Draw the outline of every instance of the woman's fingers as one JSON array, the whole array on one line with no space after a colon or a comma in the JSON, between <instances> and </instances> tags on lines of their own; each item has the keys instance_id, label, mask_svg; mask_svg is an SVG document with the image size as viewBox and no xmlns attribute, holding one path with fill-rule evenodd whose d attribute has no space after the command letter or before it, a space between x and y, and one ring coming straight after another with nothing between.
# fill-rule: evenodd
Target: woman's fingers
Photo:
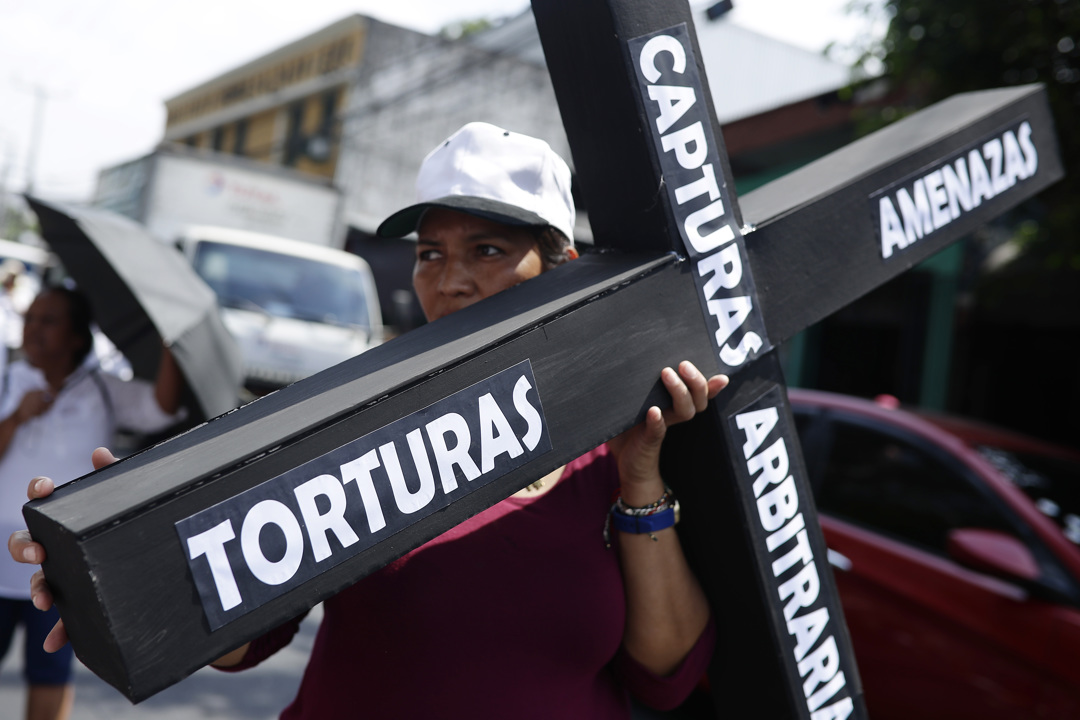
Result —
<instances>
[{"instance_id":1,"label":"woman's fingers","mask_svg":"<svg viewBox=\"0 0 1080 720\"><path fill-rule=\"evenodd\" d=\"M679 374L687 388L693 401L695 413L703 411L707 406L709 400L708 389L708 382L704 375L698 370L694 364L688 361L684 361L679 364Z\"/></svg>"},{"instance_id":2,"label":"woman's fingers","mask_svg":"<svg viewBox=\"0 0 1080 720\"><path fill-rule=\"evenodd\" d=\"M653 483L659 476L658 464L661 446L668 428L672 425L689 420L708 406L708 402L718 394L728 383L728 378L721 374L707 379L692 363L685 361L678 365L678 371L668 367L661 370L661 380L672 399L672 406L663 412L656 406L650 407L646 414L644 421L609 441L608 446L619 459L620 475L624 489L637 483Z\"/></svg>"},{"instance_id":3,"label":"woman's fingers","mask_svg":"<svg viewBox=\"0 0 1080 720\"><path fill-rule=\"evenodd\" d=\"M658 407L654 406L647 411L644 423L644 430L642 436L642 442L645 447L654 446L657 453L666 433L667 424L661 411Z\"/></svg>"},{"instance_id":4,"label":"woman's fingers","mask_svg":"<svg viewBox=\"0 0 1080 720\"><path fill-rule=\"evenodd\" d=\"M53 596L41 570L39 570L33 574L30 585L31 599L34 606L38 609L44 611L52 607L54 600Z\"/></svg>"},{"instance_id":5,"label":"woman's fingers","mask_svg":"<svg viewBox=\"0 0 1080 720\"><path fill-rule=\"evenodd\" d=\"M664 414L665 421L670 425L690 419L697 412L694 399L690 389L682 377L674 370L670 368L664 368L661 373L661 378L672 399L672 405Z\"/></svg>"},{"instance_id":6,"label":"woman's fingers","mask_svg":"<svg viewBox=\"0 0 1080 720\"><path fill-rule=\"evenodd\" d=\"M91 458L94 469L96 470L118 461L108 448L100 447L93 451Z\"/></svg>"},{"instance_id":7,"label":"woman's fingers","mask_svg":"<svg viewBox=\"0 0 1080 720\"><path fill-rule=\"evenodd\" d=\"M8 546L11 556L18 562L39 564L45 560L45 550L40 544L33 541L28 531L22 530L14 533L9 537ZM54 603L54 598L42 571L38 570L32 577L30 585L31 601L35 608L44 611L52 607ZM59 620L45 639L43 646L44 650L51 653L59 650L69 642L63 620ZM48 497L56 488L51 478L39 477L30 481L27 491L27 497L32 500ZM98 469L117 461L107 448L98 448L92 454L91 458L94 469Z\"/></svg>"},{"instance_id":8,"label":"woman's fingers","mask_svg":"<svg viewBox=\"0 0 1080 720\"><path fill-rule=\"evenodd\" d=\"M55 485L51 479L46 477L36 477L30 481L27 491L27 496L29 500L40 499L49 495L55 490Z\"/></svg>"},{"instance_id":9,"label":"woman's fingers","mask_svg":"<svg viewBox=\"0 0 1080 720\"><path fill-rule=\"evenodd\" d=\"M46 652L51 653L58 651L69 642L68 636L62 618L55 625L43 643L43 647Z\"/></svg>"},{"instance_id":10,"label":"woman's fingers","mask_svg":"<svg viewBox=\"0 0 1080 720\"><path fill-rule=\"evenodd\" d=\"M728 383L727 376L717 375L707 379L690 361L684 361L679 364L677 372L667 367L661 373L662 380L672 398L672 406L665 414L665 419L669 425L688 420L706 408L709 401L717 395Z\"/></svg>"},{"instance_id":11,"label":"woman's fingers","mask_svg":"<svg viewBox=\"0 0 1080 720\"><path fill-rule=\"evenodd\" d=\"M40 564L44 559L45 553L41 545L33 541L28 531L23 530L14 532L9 538L8 545L9 552L12 558L17 562L35 564Z\"/></svg>"},{"instance_id":12,"label":"woman's fingers","mask_svg":"<svg viewBox=\"0 0 1080 720\"><path fill-rule=\"evenodd\" d=\"M708 378L708 399L710 400L715 398L729 383L729 377L725 375L716 375Z\"/></svg>"}]
</instances>

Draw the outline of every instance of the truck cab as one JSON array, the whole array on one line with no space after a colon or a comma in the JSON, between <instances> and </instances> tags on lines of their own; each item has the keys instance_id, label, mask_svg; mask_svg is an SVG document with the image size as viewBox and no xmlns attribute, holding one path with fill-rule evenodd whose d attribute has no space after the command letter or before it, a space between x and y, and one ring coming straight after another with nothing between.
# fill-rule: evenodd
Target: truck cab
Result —
<instances>
[{"instance_id":1,"label":"truck cab","mask_svg":"<svg viewBox=\"0 0 1080 720\"><path fill-rule=\"evenodd\" d=\"M250 232L207 226L193 226L185 228L175 243L201 277L216 292L224 323L237 340L244 358L245 388L254 395L261 395L332 366L383 342L380 307L372 272L365 261L354 254L319 245Z\"/></svg>"}]
</instances>

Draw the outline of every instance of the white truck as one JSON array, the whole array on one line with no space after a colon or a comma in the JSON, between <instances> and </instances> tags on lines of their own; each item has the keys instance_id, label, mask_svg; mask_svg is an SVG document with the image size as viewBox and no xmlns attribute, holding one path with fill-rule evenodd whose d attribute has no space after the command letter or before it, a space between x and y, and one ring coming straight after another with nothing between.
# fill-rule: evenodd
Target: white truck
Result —
<instances>
[{"instance_id":1,"label":"white truck","mask_svg":"<svg viewBox=\"0 0 1080 720\"><path fill-rule=\"evenodd\" d=\"M158 239L176 246L218 296L223 321L238 342L244 359L246 387L254 396L268 392L343 361L383 341L380 306L371 269L361 257L341 250L345 238L338 228L340 193L331 185L284 170L226 156L178 148L158 149L151 155L101 171L92 204L123 214L145 225Z\"/></svg>"},{"instance_id":2,"label":"white truck","mask_svg":"<svg viewBox=\"0 0 1080 720\"><path fill-rule=\"evenodd\" d=\"M254 396L271 391L350 358L383 341L380 306L372 274L366 262L357 255L339 250L255 233L204 226L191 226L183 230L175 243L201 277L217 294L224 324L237 340L245 362L245 386Z\"/></svg>"},{"instance_id":3,"label":"white truck","mask_svg":"<svg viewBox=\"0 0 1080 720\"><path fill-rule=\"evenodd\" d=\"M173 243L184 227L191 225L215 226L261 233L341 249L344 243L344 230L340 222L341 193L330 181L282 168L230 155L170 145L160 147L146 156L105 169L100 172L91 204L120 213L141 223L162 240Z\"/></svg>"}]
</instances>

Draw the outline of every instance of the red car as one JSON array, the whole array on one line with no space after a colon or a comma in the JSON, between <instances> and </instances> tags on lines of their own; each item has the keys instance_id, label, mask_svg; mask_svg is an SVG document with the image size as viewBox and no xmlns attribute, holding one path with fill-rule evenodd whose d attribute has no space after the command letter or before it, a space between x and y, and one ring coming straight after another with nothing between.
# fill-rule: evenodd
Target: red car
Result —
<instances>
[{"instance_id":1,"label":"red car","mask_svg":"<svg viewBox=\"0 0 1080 720\"><path fill-rule=\"evenodd\" d=\"M1005 431L946 416L900 409L893 398L873 402L833 394L792 389L789 394L833 567L863 682L869 714L873 719L1080 718L1080 454Z\"/></svg>"}]
</instances>

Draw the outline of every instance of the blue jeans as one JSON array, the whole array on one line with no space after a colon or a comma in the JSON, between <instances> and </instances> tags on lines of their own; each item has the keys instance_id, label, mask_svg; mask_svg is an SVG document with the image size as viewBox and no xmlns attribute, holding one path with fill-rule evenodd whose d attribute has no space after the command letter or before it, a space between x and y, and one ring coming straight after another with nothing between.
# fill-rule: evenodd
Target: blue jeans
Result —
<instances>
[{"instance_id":1,"label":"blue jeans","mask_svg":"<svg viewBox=\"0 0 1080 720\"><path fill-rule=\"evenodd\" d=\"M35 608L29 600L15 600L0 597L0 659L6 656L16 625L20 623L24 625L26 635L24 653L24 675L29 685L63 685L71 683L73 651L69 643L55 653L46 653L42 647L46 637L59 618L59 614L55 607L43 612Z\"/></svg>"}]
</instances>

